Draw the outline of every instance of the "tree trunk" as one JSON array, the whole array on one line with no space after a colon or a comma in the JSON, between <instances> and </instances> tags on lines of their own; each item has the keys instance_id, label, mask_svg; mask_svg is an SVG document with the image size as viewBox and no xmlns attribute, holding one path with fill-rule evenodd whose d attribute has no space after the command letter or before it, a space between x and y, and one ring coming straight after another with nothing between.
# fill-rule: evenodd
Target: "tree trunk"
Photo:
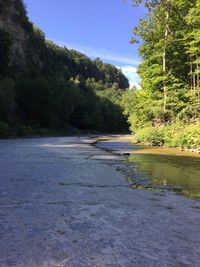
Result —
<instances>
[{"instance_id":1,"label":"tree trunk","mask_svg":"<svg viewBox=\"0 0 200 267\"><path fill-rule=\"evenodd\" d=\"M163 90L164 104L163 108L164 112L166 111L166 107L167 101L166 102L167 96L167 92L166 81L164 81ZM164 80L166 77L166 47L164 47L163 58L163 66Z\"/></svg>"},{"instance_id":2,"label":"tree trunk","mask_svg":"<svg viewBox=\"0 0 200 267\"><path fill-rule=\"evenodd\" d=\"M196 88L196 80L195 73L193 73L193 90L197 89Z\"/></svg>"},{"instance_id":3,"label":"tree trunk","mask_svg":"<svg viewBox=\"0 0 200 267\"><path fill-rule=\"evenodd\" d=\"M199 70L199 64L197 63L197 95L199 99L200 93L200 83ZM196 57L197 62L198 62L198 57Z\"/></svg>"},{"instance_id":4,"label":"tree trunk","mask_svg":"<svg viewBox=\"0 0 200 267\"><path fill-rule=\"evenodd\" d=\"M192 77L193 70L192 59L190 56L190 89L192 92L193 86L193 75Z\"/></svg>"},{"instance_id":5,"label":"tree trunk","mask_svg":"<svg viewBox=\"0 0 200 267\"><path fill-rule=\"evenodd\" d=\"M167 46L169 35L169 26L170 10L170 0L165 0L166 6L166 22L165 29L164 42L163 59L163 70L165 81L164 79L163 91L164 103L163 108L164 112L166 111L167 97L167 92L166 79L167 71L166 52Z\"/></svg>"}]
</instances>

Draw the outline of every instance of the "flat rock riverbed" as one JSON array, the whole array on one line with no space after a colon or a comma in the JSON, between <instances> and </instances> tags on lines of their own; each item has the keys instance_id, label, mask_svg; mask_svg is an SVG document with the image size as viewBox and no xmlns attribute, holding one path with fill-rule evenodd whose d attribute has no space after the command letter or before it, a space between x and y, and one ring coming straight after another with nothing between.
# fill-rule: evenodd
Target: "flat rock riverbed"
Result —
<instances>
[{"instance_id":1,"label":"flat rock riverbed","mask_svg":"<svg viewBox=\"0 0 200 267\"><path fill-rule=\"evenodd\" d=\"M84 137L61 137L57 138L37 138L0 141L0 267L63 267L68 266L72 267L107 266L111 267L182 266L200 267L200 202L185 198L173 192L161 190L140 190L132 189L127 182L127 176L118 170L124 166L124 158L91 145L91 139Z\"/></svg>"}]
</instances>

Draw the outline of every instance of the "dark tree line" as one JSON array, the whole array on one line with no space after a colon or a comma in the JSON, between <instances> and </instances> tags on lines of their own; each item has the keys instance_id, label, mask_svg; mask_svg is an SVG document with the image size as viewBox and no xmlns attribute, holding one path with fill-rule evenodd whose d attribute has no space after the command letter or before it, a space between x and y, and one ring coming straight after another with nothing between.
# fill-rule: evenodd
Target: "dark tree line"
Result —
<instances>
[{"instance_id":1,"label":"dark tree line","mask_svg":"<svg viewBox=\"0 0 200 267\"><path fill-rule=\"evenodd\" d=\"M50 41L45 40L45 34L28 20L27 14L22 0L7 0L5 1L0 1L0 18L4 23L0 25L0 134L3 135L23 134L23 129L39 129L41 128L63 130L67 129L71 126L81 129L107 131L123 131L127 129L126 120L123 115L119 100L117 103L115 99L111 97L117 94L118 101L122 96L122 92L129 86L127 78L122 74L121 70L110 64L104 64L99 58L92 60L85 55L75 50L70 50L65 47L60 47ZM20 28L19 36L21 33L26 38L16 42L16 37L9 30L6 23L8 19L12 21L13 25Z\"/></svg>"}]
</instances>

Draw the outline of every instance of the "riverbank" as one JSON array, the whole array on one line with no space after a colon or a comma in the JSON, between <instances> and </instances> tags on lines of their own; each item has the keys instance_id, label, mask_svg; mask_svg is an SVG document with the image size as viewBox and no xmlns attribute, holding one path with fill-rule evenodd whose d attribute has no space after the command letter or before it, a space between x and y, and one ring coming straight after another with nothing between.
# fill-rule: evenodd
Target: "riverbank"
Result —
<instances>
[{"instance_id":1,"label":"riverbank","mask_svg":"<svg viewBox=\"0 0 200 267\"><path fill-rule=\"evenodd\" d=\"M126 142L132 144L136 147L137 147L137 151L138 153L153 154L165 154L181 156L196 157L200 157L200 154L198 149L191 149L185 148L185 149L178 147L169 147L164 145L160 146L152 146L152 144L148 142L135 142L134 135L104 135L95 137L95 142L107 141L109 142L113 140L113 141L117 143L121 142L126 143ZM123 149L120 153L118 150L118 153L125 154L132 154L136 153L136 150L131 150L131 147L129 147L129 150ZM111 147L110 150L114 150Z\"/></svg>"},{"instance_id":2,"label":"riverbank","mask_svg":"<svg viewBox=\"0 0 200 267\"><path fill-rule=\"evenodd\" d=\"M101 148L111 152L115 155L123 155L126 159L123 163L127 166L118 168L126 176L131 187L138 189L151 190L156 189L172 191L190 198L200 201L200 182L199 178L200 174L200 155L195 153L182 151L176 149L160 147L154 147L131 144L132 137L128 136L124 137L120 136L112 136L109 138L100 138L96 144L97 148Z\"/></svg>"},{"instance_id":3,"label":"riverbank","mask_svg":"<svg viewBox=\"0 0 200 267\"><path fill-rule=\"evenodd\" d=\"M103 267L105 266L118 267L181 266L199 267L200 259L200 203L180 196L174 193L163 190L135 190L128 184L126 175L119 168L126 168L123 157L93 146L93 139L82 137L56 137L48 138L5 140L0 140L0 179L1 183L0 192L0 214L1 218L0 237L0 267L7 267L36 267L56 266L60 267L89 266Z\"/></svg>"},{"instance_id":4,"label":"riverbank","mask_svg":"<svg viewBox=\"0 0 200 267\"><path fill-rule=\"evenodd\" d=\"M139 143L146 144L153 146L161 146L177 148L184 150L193 152L200 153L200 122L195 122L197 123L189 124L177 123L167 125L163 127L146 127L138 130L135 134L133 139L135 143Z\"/></svg>"}]
</instances>

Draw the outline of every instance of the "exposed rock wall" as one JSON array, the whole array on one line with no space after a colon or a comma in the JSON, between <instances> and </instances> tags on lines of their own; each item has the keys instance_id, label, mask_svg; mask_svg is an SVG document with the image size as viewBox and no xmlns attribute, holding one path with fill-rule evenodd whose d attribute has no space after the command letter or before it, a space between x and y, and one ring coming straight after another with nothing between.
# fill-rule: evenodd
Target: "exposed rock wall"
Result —
<instances>
[{"instance_id":1,"label":"exposed rock wall","mask_svg":"<svg viewBox=\"0 0 200 267\"><path fill-rule=\"evenodd\" d=\"M16 8L15 4L15 0L11 0L7 6L1 10L0 15L0 29L1 29L10 34L12 41L11 54L10 65L16 64L17 65L25 65L26 63L26 54L28 47L29 38L29 34L27 32L20 23L20 19L21 15L19 11Z\"/></svg>"},{"instance_id":2,"label":"exposed rock wall","mask_svg":"<svg viewBox=\"0 0 200 267\"><path fill-rule=\"evenodd\" d=\"M10 54L10 61L8 66L16 66L29 72L33 71L41 72L44 66L44 59L46 55L46 51L45 36L42 40L38 40L42 37L38 33L38 32L34 30L34 26L29 20L22 0L4 0L0 0L0 29L4 31L10 35L12 44Z\"/></svg>"}]
</instances>

